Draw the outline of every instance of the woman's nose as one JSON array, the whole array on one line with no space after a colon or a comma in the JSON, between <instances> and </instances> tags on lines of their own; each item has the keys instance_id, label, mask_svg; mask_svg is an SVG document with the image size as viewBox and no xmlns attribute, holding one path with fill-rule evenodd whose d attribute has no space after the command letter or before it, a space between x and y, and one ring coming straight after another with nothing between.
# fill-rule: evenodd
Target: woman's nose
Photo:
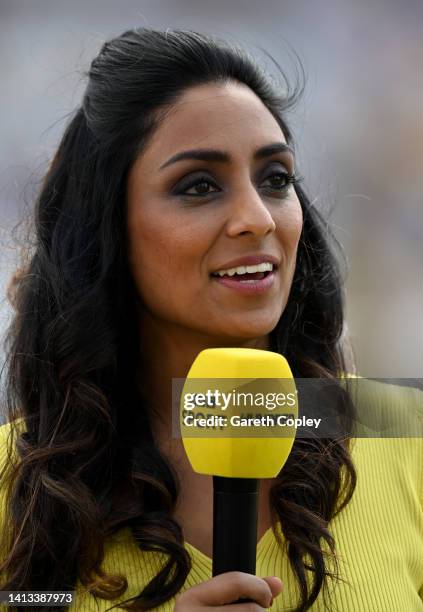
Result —
<instances>
[{"instance_id":1,"label":"woman's nose","mask_svg":"<svg viewBox=\"0 0 423 612\"><path fill-rule=\"evenodd\" d=\"M275 230L276 226L272 215L265 203L252 185L239 191L232 197L229 209L230 211L227 223L227 232L229 236L234 236L247 233L263 236Z\"/></svg>"}]
</instances>

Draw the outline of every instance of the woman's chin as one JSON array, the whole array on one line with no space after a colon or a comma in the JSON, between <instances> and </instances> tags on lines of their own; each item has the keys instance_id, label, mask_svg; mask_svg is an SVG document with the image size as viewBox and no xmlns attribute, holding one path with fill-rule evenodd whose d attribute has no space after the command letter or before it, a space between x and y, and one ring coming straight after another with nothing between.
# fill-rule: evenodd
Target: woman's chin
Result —
<instances>
[{"instance_id":1,"label":"woman's chin","mask_svg":"<svg viewBox=\"0 0 423 612\"><path fill-rule=\"evenodd\" d=\"M247 323L241 324L235 324L231 326L227 326L224 333L224 337L231 338L236 341L246 341L266 337L276 326L279 319L265 320L262 319L258 321L251 320Z\"/></svg>"}]
</instances>

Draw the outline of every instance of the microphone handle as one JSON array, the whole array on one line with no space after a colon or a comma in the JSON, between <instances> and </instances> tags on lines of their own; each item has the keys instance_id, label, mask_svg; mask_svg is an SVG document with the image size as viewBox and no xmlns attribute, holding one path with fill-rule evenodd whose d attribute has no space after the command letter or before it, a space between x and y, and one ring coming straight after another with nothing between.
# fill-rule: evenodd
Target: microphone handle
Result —
<instances>
[{"instance_id":1,"label":"microphone handle","mask_svg":"<svg viewBox=\"0 0 423 612\"><path fill-rule=\"evenodd\" d=\"M259 480L252 478L230 478L213 475L213 556L212 575L214 576L231 571L241 571L255 575L256 569L257 530ZM250 602L250 599L241 599L233 603Z\"/></svg>"}]
</instances>

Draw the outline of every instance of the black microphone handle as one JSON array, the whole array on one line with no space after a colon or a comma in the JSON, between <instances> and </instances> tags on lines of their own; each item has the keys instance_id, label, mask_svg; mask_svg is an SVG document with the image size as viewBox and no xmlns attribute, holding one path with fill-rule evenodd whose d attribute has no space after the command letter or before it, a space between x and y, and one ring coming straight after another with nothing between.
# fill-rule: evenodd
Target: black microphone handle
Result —
<instances>
[{"instance_id":1,"label":"black microphone handle","mask_svg":"<svg viewBox=\"0 0 423 612\"><path fill-rule=\"evenodd\" d=\"M250 478L232 478L217 476L213 476L213 556L212 575L214 576L231 571L240 571L256 575L257 529L259 480ZM240 599L237 603L253 601L248 599Z\"/></svg>"}]
</instances>

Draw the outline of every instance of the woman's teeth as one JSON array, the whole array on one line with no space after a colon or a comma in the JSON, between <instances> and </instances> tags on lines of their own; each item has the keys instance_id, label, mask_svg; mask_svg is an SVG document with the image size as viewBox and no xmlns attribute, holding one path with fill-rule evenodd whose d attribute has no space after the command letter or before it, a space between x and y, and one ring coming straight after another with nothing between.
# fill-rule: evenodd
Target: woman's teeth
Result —
<instances>
[{"instance_id":1,"label":"woman's teeth","mask_svg":"<svg viewBox=\"0 0 423 612\"><path fill-rule=\"evenodd\" d=\"M259 272L271 272L273 269L273 264L269 262L265 262L257 265L245 266L240 266L233 268L223 270L213 273L213 275L222 277L225 276L243 275L248 274L253 274Z\"/></svg>"}]
</instances>

